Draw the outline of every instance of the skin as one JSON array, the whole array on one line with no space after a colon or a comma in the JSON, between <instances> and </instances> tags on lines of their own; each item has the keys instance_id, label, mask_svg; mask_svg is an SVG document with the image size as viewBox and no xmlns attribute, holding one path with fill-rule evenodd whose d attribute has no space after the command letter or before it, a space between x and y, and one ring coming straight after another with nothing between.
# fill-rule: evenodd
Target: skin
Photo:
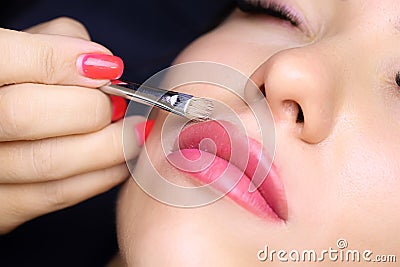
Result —
<instances>
[{"instance_id":1,"label":"skin","mask_svg":"<svg viewBox=\"0 0 400 267\"><path fill-rule=\"evenodd\" d=\"M257 259L257 252L266 245L274 250L311 249L321 251L330 247L337 249L336 242L339 238L346 238L350 249L370 250L377 254L394 255L400 248L398 225L400 221L399 197L400 183L400 145L397 141L400 134L400 89L395 80L396 73L400 70L398 45L400 36L398 18L400 6L399 1L332 1L281 1L291 6L305 17L305 25L300 29L280 20L263 15L245 14L237 10L219 27L194 42L177 58L176 63L204 60L222 63L231 66L252 77L257 84L266 88L266 97L274 117L276 130L276 151L274 163L284 184L288 205L288 219L281 224L261 219L226 198L207 206L194 209L180 209L163 204L145 194L131 178L121 192L118 209L118 228L121 253L128 266L249 266L290 264L277 261L261 263ZM147 143L147 150L155 166L161 174L178 182L187 181L187 176L169 166L161 149L159 136L165 115L160 113ZM222 90L218 93L205 86L204 95L213 93L214 97L233 101L231 96ZM253 124L245 110L240 115L247 126ZM304 114L304 123L296 123L299 105ZM317 265L339 265L344 263L326 261ZM145 174L146 170L137 164L137 173ZM312 263L298 263L299 266L310 266Z\"/></svg>"},{"instance_id":2,"label":"skin","mask_svg":"<svg viewBox=\"0 0 400 267\"><path fill-rule=\"evenodd\" d=\"M79 55L87 53L112 54L109 50L98 44L89 41L89 36L83 25L76 21L68 18L59 18L19 32L5 29L0 29L0 124L0 234L8 233L23 223L38 216L73 205L110 189L125 180L129 175L125 162L122 141L122 122L111 123L113 108L108 97L95 88L109 81L90 79L80 74L75 63ZM128 157L137 156L140 147L135 139L128 148L131 152ZM135 136L134 124L143 121L143 117L133 117L127 121L132 124L132 136Z\"/></svg>"}]
</instances>

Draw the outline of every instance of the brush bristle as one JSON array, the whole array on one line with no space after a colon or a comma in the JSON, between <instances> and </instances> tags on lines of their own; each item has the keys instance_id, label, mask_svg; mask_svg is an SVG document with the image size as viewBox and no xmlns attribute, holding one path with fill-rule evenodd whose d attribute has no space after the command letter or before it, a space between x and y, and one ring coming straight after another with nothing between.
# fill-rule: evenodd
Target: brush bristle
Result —
<instances>
[{"instance_id":1,"label":"brush bristle","mask_svg":"<svg viewBox=\"0 0 400 267\"><path fill-rule=\"evenodd\" d=\"M194 97L190 99L186 109L185 112L186 117L190 119L197 120L205 120L210 119L211 116L213 112L214 106L213 102L209 99L203 98L198 98Z\"/></svg>"}]
</instances>

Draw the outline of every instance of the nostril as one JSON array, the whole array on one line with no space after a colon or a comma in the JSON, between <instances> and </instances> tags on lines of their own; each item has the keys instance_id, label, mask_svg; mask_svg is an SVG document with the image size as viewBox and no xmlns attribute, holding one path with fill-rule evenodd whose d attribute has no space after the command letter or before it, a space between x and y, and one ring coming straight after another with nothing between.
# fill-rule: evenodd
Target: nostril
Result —
<instances>
[{"instance_id":1,"label":"nostril","mask_svg":"<svg viewBox=\"0 0 400 267\"><path fill-rule=\"evenodd\" d=\"M264 83L261 87L260 85L260 90L264 96L265 98L266 94L265 87Z\"/></svg>"},{"instance_id":2,"label":"nostril","mask_svg":"<svg viewBox=\"0 0 400 267\"><path fill-rule=\"evenodd\" d=\"M299 104L295 104L297 105L297 110L298 108L297 114L296 123L302 123L300 124L304 123L304 116L301 106Z\"/></svg>"},{"instance_id":3,"label":"nostril","mask_svg":"<svg viewBox=\"0 0 400 267\"><path fill-rule=\"evenodd\" d=\"M289 115L291 119L290 120L300 124L304 123L304 116L303 111L300 105L296 102L292 100L286 100L284 101L283 102L283 107L285 111L285 113Z\"/></svg>"}]
</instances>

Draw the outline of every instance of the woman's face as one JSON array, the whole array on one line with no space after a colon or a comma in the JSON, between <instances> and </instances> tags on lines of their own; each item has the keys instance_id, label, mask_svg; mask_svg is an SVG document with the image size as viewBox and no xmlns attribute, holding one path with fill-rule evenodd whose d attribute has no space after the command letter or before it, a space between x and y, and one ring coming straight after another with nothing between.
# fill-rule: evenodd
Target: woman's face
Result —
<instances>
[{"instance_id":1,"label":"woman's face","mask_svg":"<svg viewBox=\"0 0 400 267\"><path fill-rule=\"evenodd\" d=\"M320 264L334 265L335 253L322 250L337 250L337 264L342 264L339 251L359 250L363 262L363 256L375 260L377 255L394 255L400 249L400 232L398 228L400 221L400 171L400 75L396 84L396 75L400 70L400 2L395 0L302 0L250 1L242 6L249 9L251 2L266 8L250 8L255 12L247 13L237 10L220 26L191 44L177 59L176 63L195 61L211 61L228 65L251 77L266 96L274 119L276 149L273 163L281 198L272 210L275 215L261 216L233 197L227 196L212 204L203 207L186 209L169 206L149 197L131 178L121 192L118 208L118 227L121 252L129 266L233 266L278 265L286 258L291 263L296 256L295 249L300 253L300 265L309 266L309 261L301 262L301 253L305 250L315 250L319 259L325 255ZM192 176L178 170L169 163L160 145L160 132L166 115L160 112L147 143L147 153L160 174L179 183L197 183ZM235 102L233 94L204 85L200 93L228 102ZM251 127L253 122L246 109L236 109L244 124ZM143 162L148 160L143 154L136 167L139 173L146 173ZM278 258L278 251L264 262L259 260L272 251L285 250ZM340 250L337 242L340 238L348 241L348 247ZM195 87L184 88L180 91L196 94ZM248 135L257 141L258 136L250 130ZM372 254L362 255L368 249ZM278 205L284 210L275 211ZM276 12L268 15L262 12Z\"/></svg>"}]
</instances>

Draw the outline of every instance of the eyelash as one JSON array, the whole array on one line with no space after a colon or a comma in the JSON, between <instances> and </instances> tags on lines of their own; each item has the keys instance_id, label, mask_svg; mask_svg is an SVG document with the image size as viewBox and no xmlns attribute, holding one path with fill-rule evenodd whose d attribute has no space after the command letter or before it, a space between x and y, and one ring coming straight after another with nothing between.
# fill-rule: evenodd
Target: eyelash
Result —
<instances>
[{"instance_id":1,"label":"eyelash","mask_svg":"<svg viewBox=\"0 0 400 267\"><path fill-rule=\"evenodd\" d=\"M247 13L263 14L271 16L290 22L294 26L299 26L302 21L291 9L284 5L270 0L237 0L237 5L240 10Z\"/></svg>"},{"instance_id":2,"label":"eyelash","mask_svg":"<svg viewBox=\"0 0 400 267\"><path fill-rule=\"evenodd\" d=\"M397 85L400 87L400 72L397 72L395 79Z\"/></svg>"}]
</instances>

